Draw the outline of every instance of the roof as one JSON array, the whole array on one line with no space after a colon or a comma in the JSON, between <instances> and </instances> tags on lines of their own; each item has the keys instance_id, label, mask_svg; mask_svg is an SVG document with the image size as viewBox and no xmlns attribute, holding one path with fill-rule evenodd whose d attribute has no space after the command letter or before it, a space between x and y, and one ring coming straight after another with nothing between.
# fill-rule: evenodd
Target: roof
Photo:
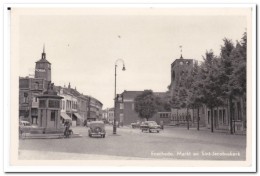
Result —
<instances>
[{"instance_id":1,"label":"roof","mask_svg":"<svg viewBox=\"0 0 260 176\"><path fill-rule=\"evenodd\" d=\"M66 94L71 94L75 96L76 97L82 98L84 99L88 99L90 98L94 100L100 104L101 104L101 106L104 104L95 98L87 95L84 95L78 92L76 89L64 87L59 86L55 86L55 90L57 91L61 91L59 90L63 89L63 93Z\"/></svg>"},{"instance_id":2,"label":"roof","mask_svg":"<svg viewBox=\"0 0 260 176\"><path fill-rule=\"evenodd\" d=\"M122 94L124 98L125 100L125 98L128 99L133 99L137 96L143 93L145 91L124 91ZM153 92L154 95L162 98L166 96L168 94L165 92Z\"/></svg>"},{"instance_id":3,"label":"roof","mask_svg":"<svg viewBox=\"0 0 260 176\"><path fill-rule=\"evenodd\" d=\"M126 99L134 99L134 98L144 92L142 91L127 91L125 90L122 94L125 100Z\"/></svg>"}]
</instances>

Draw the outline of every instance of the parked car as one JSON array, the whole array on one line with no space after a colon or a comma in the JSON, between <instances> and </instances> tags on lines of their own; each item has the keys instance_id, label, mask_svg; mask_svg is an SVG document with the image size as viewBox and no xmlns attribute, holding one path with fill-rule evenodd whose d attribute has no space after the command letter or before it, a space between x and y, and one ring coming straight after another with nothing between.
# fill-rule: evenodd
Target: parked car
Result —
<instances>
[{"instance_id":1,"label":"parked car","mask_svg":"<svg viewBox=\"0 0 260 176\"><path fill-rule=\"evenodd\" d=\"M98 136L103 137L101 138L105 138L106 133L105 129L105 125L103 121L91 121L93 122L89 122L88 125L89 128L88 133L89 137Z\"/></svg>"},{"instance_id":2,"label":"parked car","mask_svg":"<svg viewBox=\"0 0 260 176\"><path fill-rule=\"evenodd\" d=\"M135 123L131 123L131 127L134 128L140 128L141 123L142 122L138 121Z\"/></svg>"},{"instance_id":3,"label":"parked car","mask_svg":"<svg viewBox=\"0 0 260 176\"><path fill-rule=\"evenodd\" d=\"M30 131L37 128L37 126L33 125L31 125L31 123L27 121L19 121L19 132L20 134L25 133L30 133Z\"/></svg>"},{"instance_id":4,"label":"parked car","mask_svg":"<svg viewBox=\"0 0 260 176\"><path fill-rule=\"evenodd\" d=\"M159 125L154 121L145 121L147 122L143 122L140 126L141 131L143 132L145 131L150 132L150 133L155 131L155 132L159 133L161 129L161 126Z\"/></svg>"}]
</instances>

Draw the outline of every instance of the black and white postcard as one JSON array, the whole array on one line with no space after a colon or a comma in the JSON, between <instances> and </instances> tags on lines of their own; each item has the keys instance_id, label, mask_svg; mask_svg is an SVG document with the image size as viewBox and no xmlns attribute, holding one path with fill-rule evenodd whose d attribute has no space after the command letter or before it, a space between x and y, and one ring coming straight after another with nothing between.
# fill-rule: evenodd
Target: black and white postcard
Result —
<instances>
[{"instance_id":1,"label":"black and white postcard","mask_svg":"<svg viewBox=\"0 0 260 176\"><path fill-rule=\"evenodd\" d=\"M187 5L175 4L118 5L114 4L106 5L76 5L45 5L14 5L6 6L6 19L9 49L6 55L10 68L10 109L5 118L8 137L6 146L10 166L8 170L12 170L12 166L23 166L29 171L102 172L197 172L237 172L252 171L255 166L255 138L256 122L255 101L256 93L255 88L256 64L255 45L255 5ZM13 171L21 171L21 168L16 167ZM44 169L38 166L49 166Z\"/></svg>"}]
</instances>

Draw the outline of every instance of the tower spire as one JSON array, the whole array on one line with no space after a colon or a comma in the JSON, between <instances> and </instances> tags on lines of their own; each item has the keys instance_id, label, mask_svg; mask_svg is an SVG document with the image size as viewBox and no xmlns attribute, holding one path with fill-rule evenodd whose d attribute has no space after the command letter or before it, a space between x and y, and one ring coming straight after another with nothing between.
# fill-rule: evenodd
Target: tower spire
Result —
<instances>
[{"instance_id":1,"label":"tower spire","mask_svg":"<svg viewBox=\"0 0 260 176\"><path fill-rule=\"evenodd\" d=\"M182 54L182 45L178 46L180 47L180 52L181 54L180 59L183 59Z\"/></svg>"},{"instance_id":2,"label":"tower spire","mask_svg":"<svg viewBox=\"0 0 260 176\"><path fill-rule=\"evenodd\" d=\"M42 59L46 59L45 47L45 43L43 46L43 48Z\"/></svg>"}]
</instances>

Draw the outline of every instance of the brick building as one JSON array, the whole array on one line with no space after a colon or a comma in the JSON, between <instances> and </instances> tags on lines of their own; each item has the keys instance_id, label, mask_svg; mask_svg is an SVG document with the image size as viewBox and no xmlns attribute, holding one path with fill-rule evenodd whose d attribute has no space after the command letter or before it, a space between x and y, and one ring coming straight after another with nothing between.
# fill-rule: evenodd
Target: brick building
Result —
<instances>
[{"instance_id":1,"label":"brick building","mask_svg":"<svg viewBox=\"0 0 260 176\"><path fill-rule=\"evenodd\" d=\"M132 123L139 121L144 121L145 119L140 118L135 110L135 103L134 101L136 97L142 93L144 92L142 91L124 91L123 93L119 95L119 97L123 97L121 101L119 100L116 104L116 117L119 124L124 125L129 125ZM163 110L158 112L151 118L149 120L155 121L158 123L160 123L162 121L166 124L171 122L171 112L169 111ZM166 94L165 92L154 92L154 95L163 98L165 98Z\"/></svg>"}]
</instances>

